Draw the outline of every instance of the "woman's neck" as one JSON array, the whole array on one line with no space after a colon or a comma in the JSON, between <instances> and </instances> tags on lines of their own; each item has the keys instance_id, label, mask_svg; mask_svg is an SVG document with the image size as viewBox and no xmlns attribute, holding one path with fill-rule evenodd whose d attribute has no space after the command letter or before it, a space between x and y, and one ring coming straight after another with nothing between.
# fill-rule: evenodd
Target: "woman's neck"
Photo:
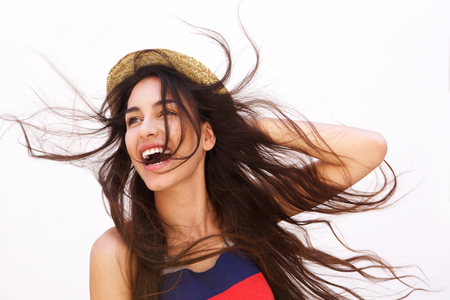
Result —
<instances>
[{"instance_id":1,"label":"woman's neck","mask_svg":"<svg viewBox=\"0 0 450 300\"><path fill-rule=\"evenodd\" d=\"M185 187L181 187L164 191L155 192L155 200L156 208L161 219L169 241L177 241L176 244L182 243L183 244L190 243L207 236L221 233L219 228L214 210L210 203L206 188L206 184L203 180L201 183L193 186Z\"/></svg>"}]
</instances>

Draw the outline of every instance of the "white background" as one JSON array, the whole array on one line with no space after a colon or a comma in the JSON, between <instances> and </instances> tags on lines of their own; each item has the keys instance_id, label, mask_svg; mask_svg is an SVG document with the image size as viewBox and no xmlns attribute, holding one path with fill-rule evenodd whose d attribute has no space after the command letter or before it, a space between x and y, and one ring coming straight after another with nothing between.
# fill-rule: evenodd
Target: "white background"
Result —
<instances>
[{"instance_id":1,"label":"white background","mask_svg":"<svg viewBox=\"0 0 450 300\"><path fill-rule=\"evenodd\" d=\"M399 197L407 194L400 202L385 210L337 218L337 223L348 244L354 248L374 250L394 265L419 265L435 289L444 288L442 293L412 295L411 299L450 300L450 158L450 121L449 76L450 2L445 0L275 1L243 0L240 8L242 21L261 49L262 57L261 73L255 87L269 85L266 90L294 106L312 120L345 124L380 131L386 138L390 147L387 159L399 173L409 171L400 178ZM216 30L224 35L233 47L238 67L234 75L238 80L254 61L237 25L236 16L239 1L167 1L57 0L24 1L0 0L0 112L20 113L36 100L31 87L56 102L71 100L70 91L36 52L44 53L75 85L99 100L104 94L107 71L126 53L145 48L168 48L193 56L220 74L222 59L221 50L208 40L197 35L177 18ZM19 132L4 124L0 126L0 222L0 299L88 299L88 271L90 247L97 237L112 225L103 207L100 190L94 178L88 171L57 163L30 159L18 142ZM317 235L316 242L327 245L329 237Z\"/></svg>"}]
</instances>

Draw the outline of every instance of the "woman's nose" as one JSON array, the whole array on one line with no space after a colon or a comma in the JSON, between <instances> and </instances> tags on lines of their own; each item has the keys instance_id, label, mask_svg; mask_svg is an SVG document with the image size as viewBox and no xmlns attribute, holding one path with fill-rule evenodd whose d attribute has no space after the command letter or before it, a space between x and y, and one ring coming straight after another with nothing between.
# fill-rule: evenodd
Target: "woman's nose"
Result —
<instances>
[{"instance_id":1,"label":"woman's nose","mask_svg":"<svg viewBox=\"0 0 450 300\"><path fill-rule=\"evenodd\" d=\"M161 124L160 124L155 120L149 119L151 118L145 119L144 119L140 126L139 130L139 134L141 138L147 138L151 136L156 136L160 133L161 127L160 129Z\"/></svg>"}]
</instances>

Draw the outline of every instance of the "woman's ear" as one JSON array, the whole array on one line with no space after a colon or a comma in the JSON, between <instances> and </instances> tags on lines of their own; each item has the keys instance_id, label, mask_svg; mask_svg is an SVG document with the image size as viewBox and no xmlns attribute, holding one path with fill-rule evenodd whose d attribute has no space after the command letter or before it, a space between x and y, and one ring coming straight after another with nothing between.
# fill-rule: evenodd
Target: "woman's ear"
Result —
<instances>
[{"instance_id":1,"label":"woman's ear","mask_svg":"<svg viewBox=\"0 0 450 300\"><path fill-rule=\"evenodd\" d=\"M212 128L209 122L204 122L202 125L202 134L203 146L203 150L207 151L211 150L214 146L216 141L216 138Z\"/></svg>"}]
</instances>

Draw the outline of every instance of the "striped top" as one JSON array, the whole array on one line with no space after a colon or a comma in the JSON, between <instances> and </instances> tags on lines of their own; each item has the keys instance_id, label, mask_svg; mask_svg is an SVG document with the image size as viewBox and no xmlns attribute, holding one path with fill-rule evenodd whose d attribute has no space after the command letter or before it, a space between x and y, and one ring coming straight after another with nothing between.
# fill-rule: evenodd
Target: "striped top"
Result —
<instances>
[{"instance_id":1,"label":"striped top","mask_svg":"<svg viewBox=\"0 0 450 300\"><path fill-rule=\"evenodd\" d=\"M249 300L253 299L264 300L274 300L273 294L264 276L254 262L241 251L230 251L221 254L212 268L204 272L195 272L186 268L173 271L165 272L161 279L162 284L161 289L162 293L158 299L162 300L207 300L205 299L220 300L230 299L237 300Z\"/></svg>"}]
</instances>

